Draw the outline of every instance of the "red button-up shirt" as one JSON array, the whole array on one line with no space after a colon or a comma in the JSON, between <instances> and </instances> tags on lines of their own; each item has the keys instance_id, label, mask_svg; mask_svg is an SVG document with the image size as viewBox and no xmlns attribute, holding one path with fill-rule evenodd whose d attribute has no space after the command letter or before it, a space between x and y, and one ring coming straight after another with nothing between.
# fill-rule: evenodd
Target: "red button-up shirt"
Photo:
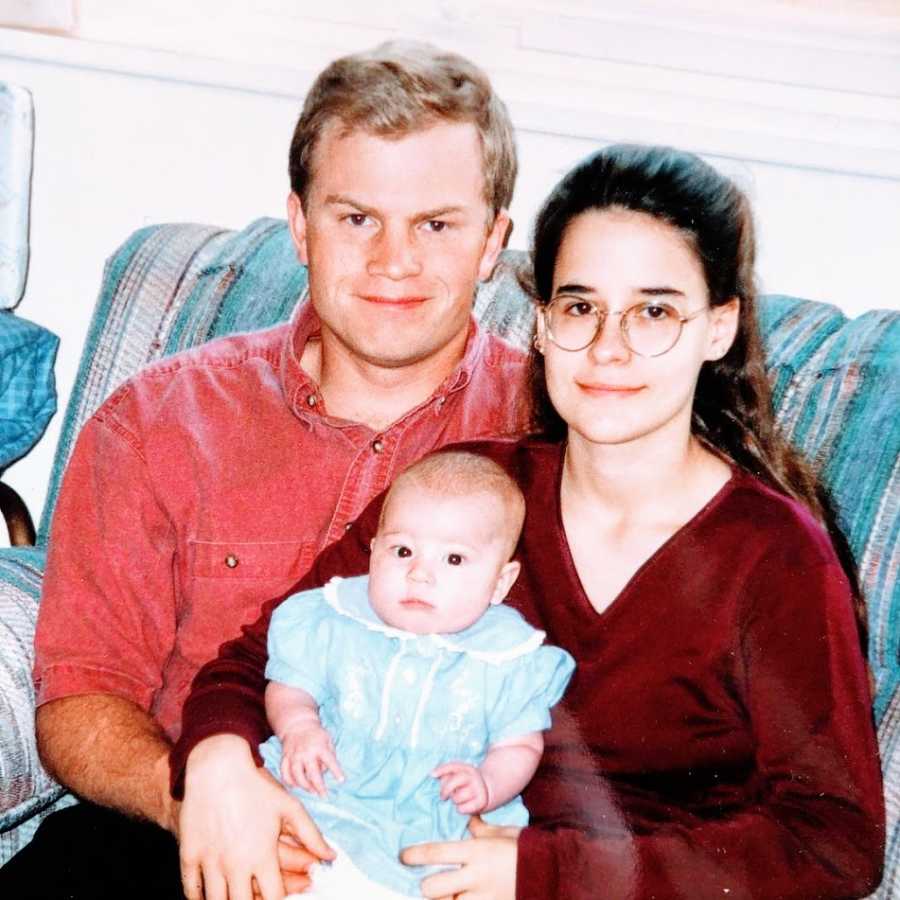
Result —
<instances>
[{"instance_id":1,"label":"red button-up shirt","mask_svg":"<svg viewBox=\"0 0 900 900\"><path fill-rule=\"evenodd\" d=\"M337 539L366 505L406 466L437 446L483 436L521 433L528 425L525 354L472 326L462 361L432 396L382 432L328 415L317 387L299 365L306 340L320 328L314 312L306 305L293 323L257 333L232 336L156 363L118 389L84 427L69 464L56 509L37 628L35 675L39 704L72 694L107 693L127 698L152 713L172 740L179 735L182 704L194 674L242 625L254 621L263 602L284 592L304 573L322 548Z\"/></svg>"}]
</instances>

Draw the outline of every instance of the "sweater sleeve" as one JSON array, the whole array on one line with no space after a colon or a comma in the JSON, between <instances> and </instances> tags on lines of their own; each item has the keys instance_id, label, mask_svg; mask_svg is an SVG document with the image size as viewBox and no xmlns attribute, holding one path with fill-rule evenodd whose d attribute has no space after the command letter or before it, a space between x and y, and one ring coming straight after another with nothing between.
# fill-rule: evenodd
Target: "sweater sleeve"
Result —
<instances>
[{"instance_id":1,"label":"sweater sleeve","mask_svg":"<svg viewBox=\"0 0 900 900\"><path fill-rule=\"evenodd\" d=\"M205 738L225 733L241 736L248 742L257 765L263 765L257 747L271 735L264 708L265 672L268 660L267 639L269 624L274 610L289 597L299 592L324 585L333 577L361 575L368 570L370 541L376 530L383 498L380 494L370 504L342 539L323 550L305 576L285 593L265 604L258 619L242 629L242 636L221 645L217 658L202 667L195 677L183 710L181 734L170 755L170 782L173 798L183 798L185 768L190 751Z\"/></svg>"},{"instance_id":2,"label":"sweater sleeve","mask_svg":"<svg viewBox=\"0 0 900 900\"><path fill-rule=\"evenodd\" d=\"M867 896L879 883L884 851L884 813L881 778L865 667L860 650L848 583L836 563L782 558L756 572L739 641L743 700L756 748L749 803L691 823L664 822L643 833L630 833L626 826L609 836L568 827L549 830L526 828L519 838L516 898L524 900L563 895L571 900L618 897L752 898L846 898Z\"/></svg>"}]
</instances>

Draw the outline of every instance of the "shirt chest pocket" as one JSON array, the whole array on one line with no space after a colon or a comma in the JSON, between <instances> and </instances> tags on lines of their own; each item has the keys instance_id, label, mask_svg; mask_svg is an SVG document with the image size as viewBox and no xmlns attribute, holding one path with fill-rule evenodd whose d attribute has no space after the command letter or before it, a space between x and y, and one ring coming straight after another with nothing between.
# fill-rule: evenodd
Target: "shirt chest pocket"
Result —
<instances>
[{"instance_id":1,"label":"shirt chest pocket","mask_svg":"<svg viewBox=\"0 0 900 900\"><path fill-rule=\"evenodd\" d=\"M217 581L220 587L230 583L236 584L245 581L268 582L287 581L286 588L308 570L314 558L315 546L314 542L247 542L197 541L188 541L189 570L193 579L211 579Z\"/></svg>"}]
</instances>

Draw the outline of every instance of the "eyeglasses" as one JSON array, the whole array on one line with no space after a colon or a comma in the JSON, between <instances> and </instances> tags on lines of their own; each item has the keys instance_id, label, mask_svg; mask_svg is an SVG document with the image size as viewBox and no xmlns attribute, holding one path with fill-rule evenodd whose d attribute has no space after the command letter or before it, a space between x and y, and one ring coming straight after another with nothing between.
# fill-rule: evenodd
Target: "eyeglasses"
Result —
<instances>
[{"instance_id":1,"label":"eyeglasses","mask_svg":"<svg viewBox=\"0 0 900 900\"><path fill-rule=\"evenodd\" d=\"M618 315L623 342L634 353L643 357L658 357L670 351L679 340L684 325L708 310L708 306L684 316L674 307L667 303L655 301L642 302L620 312L610 313L597 307L593 302L580 297L560 295L540 311L545 327L546 337L560 349L574 352L590 347L601 333L608 316Z\"/></svg>"}]
</instances>

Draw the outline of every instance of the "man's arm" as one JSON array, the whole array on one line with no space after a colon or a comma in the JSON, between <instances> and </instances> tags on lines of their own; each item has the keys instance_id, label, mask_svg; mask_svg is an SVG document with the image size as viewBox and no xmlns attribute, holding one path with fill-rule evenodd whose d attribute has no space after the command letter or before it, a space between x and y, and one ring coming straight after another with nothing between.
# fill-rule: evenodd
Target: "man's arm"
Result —
<instances>
[{"instance_id":1,"label":"man's arm","mask_svg":"<svg viewBox=\"0 0 900 900\"><path fill-rule=\"evenodd\" d=\"M111 695L90 694L56 699L39 708L36 715L36 728L38 747L42 761L52 776L81 796L131 815L152 821L177 835L178 805L170 796L168 772L168 757L171 747L162 731L149 714L128 700Z\"/></svg>"},{"instance_id":2,"label":"man's arm","mask_svg":"<svg viewBox=\"0 0 900 900\"><path fill-rule=\"evenodd\" d=\"M175 639L176 618L172 572L174 537L171 523L154 494L145 456L135 435L110 423L117 403L128 403L127 386L90 420L81 433L66 472L55 513L35 639L35 676L37 688L36 732L41 759L58 780L84 798L147 819L174 831L176 815L164 788L169 741L148 711Z\"/></svg>"}]
</instances>

